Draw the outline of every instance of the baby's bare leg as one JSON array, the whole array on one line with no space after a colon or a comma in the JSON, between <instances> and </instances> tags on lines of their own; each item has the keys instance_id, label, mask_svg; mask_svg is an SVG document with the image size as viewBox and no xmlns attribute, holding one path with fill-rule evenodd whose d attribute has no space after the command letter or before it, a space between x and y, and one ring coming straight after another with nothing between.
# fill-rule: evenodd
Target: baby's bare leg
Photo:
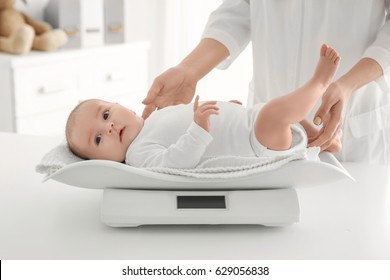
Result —
<instances>
[{"instance_id":1,"label":"baby's bare leg","mask_svg":"<svg viewBox=\"0 0 390 280\"><path fill-rule=\"evenodd\" d=\"M267 148L274 150L288 150L291 146L292 135L291 132L291 125L299 122L306 118L326 89L329 86L338 67L340 58L336 51L326 45L322 45L320 52L320 58L313 76L305 85L293 92L286 95L274 99L269 102L261 109L255 122L255 134L258 141Z\"/></svg>"}]
</instances>

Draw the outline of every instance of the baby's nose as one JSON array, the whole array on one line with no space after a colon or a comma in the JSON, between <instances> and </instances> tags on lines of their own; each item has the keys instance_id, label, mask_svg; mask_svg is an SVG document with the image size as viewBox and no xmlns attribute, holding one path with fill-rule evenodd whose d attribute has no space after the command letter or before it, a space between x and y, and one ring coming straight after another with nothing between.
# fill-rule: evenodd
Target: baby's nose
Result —
<instances>
[{"instance_id":1,"label":"baby's nose","mask_svg":"<svg viewBox=\"0 0 390 280\"><path fill-rule=\"evenodd\" d=\"M115 129L114 124L113 122L109 122L107 125L107 132L110 136L112 133Z\"/></svg>"}]
</instances>

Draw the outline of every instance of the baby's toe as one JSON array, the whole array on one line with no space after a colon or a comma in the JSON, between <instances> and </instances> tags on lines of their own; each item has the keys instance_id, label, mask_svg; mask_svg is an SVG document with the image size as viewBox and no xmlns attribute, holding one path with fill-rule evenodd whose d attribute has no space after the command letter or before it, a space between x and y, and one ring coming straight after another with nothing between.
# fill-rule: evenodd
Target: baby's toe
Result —
<instances>
[{"instance_id":1,"label":"baby's toe","mask_svg":"<svg viewBox=\"0 0 390 280\"><path fill-rule=\"evenodd\" d=\"M325 56L328 49L328 46L325 44L324 44L321 46L320 53L321 56Z\"/></svg>"}]
</instances>

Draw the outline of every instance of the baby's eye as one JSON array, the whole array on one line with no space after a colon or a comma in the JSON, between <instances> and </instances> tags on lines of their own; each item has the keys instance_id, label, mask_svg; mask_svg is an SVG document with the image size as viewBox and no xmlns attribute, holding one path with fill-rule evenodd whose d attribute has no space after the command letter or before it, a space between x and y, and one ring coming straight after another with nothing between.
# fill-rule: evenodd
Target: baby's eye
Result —
<instances>
[{"instance_id":1,"label":"baby's eye","mask_svg":"<svg viewBox=\"0 0 390 280\"><path fill-rule=\"evenodd\" d=\"M99 145L102 139L102 137L103 136L100 135L96 136L95 141L96 144Z\"/></svg>"},{"instance_id":2,"label":"baby's eye","mask_svg":"<svg viewBox=\"0 0 390 280\"><path fill-rule=\"evenodd\" d=\"M109 111L107 110L108 111L104 111L103 114L103 119L106 120L108 119L109 115Z\"/></svg>"}]
</instances>

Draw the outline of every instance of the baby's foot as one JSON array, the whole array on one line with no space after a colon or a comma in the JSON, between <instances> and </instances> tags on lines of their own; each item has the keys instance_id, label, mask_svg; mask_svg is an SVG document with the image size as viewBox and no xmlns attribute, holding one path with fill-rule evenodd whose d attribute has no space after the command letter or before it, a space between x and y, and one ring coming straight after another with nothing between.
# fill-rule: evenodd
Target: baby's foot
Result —
<instances>
[{"instance_id":1,"label":"baby's foot","mask_svg":"<svg viewBox=\"0 0 390 280\"><path fill-rule=\"evenodd\" d=\"M332 48L324 44L323 44L320 50L320 58L315 71L313 78L314 81L320 83L326 88L329 86L338 68L340 57L336 51Z\"/></svg>"}]
</instances>

